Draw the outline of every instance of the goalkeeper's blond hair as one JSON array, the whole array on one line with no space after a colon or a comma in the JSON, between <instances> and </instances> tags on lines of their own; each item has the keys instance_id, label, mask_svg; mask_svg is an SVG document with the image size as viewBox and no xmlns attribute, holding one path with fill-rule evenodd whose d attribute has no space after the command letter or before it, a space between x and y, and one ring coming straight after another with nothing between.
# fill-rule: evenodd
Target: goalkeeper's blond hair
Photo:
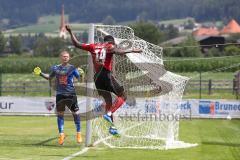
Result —
<instances>
[{"instance_id":1,"label":"goalkeeper's blond hair","mask_svg":"<svg viewBox=\"0 0 240 160\"><path fill-rule=\"evenodd\" d=\"M64 55L64 54L68 54L70 58L70 53L64 50L65 51L62 51L59 55L60 57Z\"/></svg>"}]
</instances>

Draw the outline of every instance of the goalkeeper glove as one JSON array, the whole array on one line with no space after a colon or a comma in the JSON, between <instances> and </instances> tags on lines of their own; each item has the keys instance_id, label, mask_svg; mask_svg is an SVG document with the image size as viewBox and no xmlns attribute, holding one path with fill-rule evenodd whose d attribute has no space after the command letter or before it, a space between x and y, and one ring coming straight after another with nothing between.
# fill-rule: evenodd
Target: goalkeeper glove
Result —
<instances>
[{"instance_id":1,"label":"goalkeeper glove","mask_svg":"<svg viewBox=\"0 0 240 160\"><path fill-rule=\"evenodd\" d=\"M34 74L39 76L41 74L41 70L40 67L35 67L33 71Z\"/></svg>"},{"instance_id":2,"label":"goalkeeper glove","mask_svg":"<svg viewBox=\"0 0 240 160\"><path fill-rule=\"evenodd\" d=\"M77 68L78 71L82 76L84 73L83 69L79 68Z\"/></svg>"}]
</instances>

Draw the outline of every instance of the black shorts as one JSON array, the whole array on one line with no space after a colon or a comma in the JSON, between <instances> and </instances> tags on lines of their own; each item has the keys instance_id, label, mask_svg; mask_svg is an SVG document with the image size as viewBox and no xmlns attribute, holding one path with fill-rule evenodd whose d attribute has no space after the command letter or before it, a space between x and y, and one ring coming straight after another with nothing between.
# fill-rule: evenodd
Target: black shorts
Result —
<instances>
[{"instance_id":1,"label":"black shorts","mask_svg":"<svg viewBox=\"0 0 240 160\"><path fill-rule=\"evenodd\" d=\"M94 75L94 79L96 87L98 91L99 95L102 95L107 92L111 92L118 96L122 96L123 91L124 93L124 89L123 87L115 78L112 74L112 72L108 70L103 67L99 72Z\"/></svg>"},{"instance_id":2,"label":"black shorts","mask_svg":"<svg viewBox=\"0 0 240 160\"><path fill-rule=\"evenodd\" d=\"M56 108L58 112L65 111L65 106L66 106L73 112L77 112L79 109L77 100L77 96L75 95L64 95L58 94L56 97Z\"/></svg>"}]
</instances>

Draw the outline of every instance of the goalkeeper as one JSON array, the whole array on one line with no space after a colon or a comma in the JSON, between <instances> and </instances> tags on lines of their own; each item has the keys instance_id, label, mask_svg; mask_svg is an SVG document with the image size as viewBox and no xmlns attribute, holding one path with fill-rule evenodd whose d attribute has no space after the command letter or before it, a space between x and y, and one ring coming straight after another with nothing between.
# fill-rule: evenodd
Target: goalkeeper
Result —
<instances>
[{"instance_id":1,"label":"goalkeeper","mask_svg":"<svg viewBox=\"0 0 240 160\"><path fill-rule=\"evenodd\" d=\"M71 111L73 116L77 134L76 135L76 139L78 143L82 142L81 132L80 121L80 115L78 112L79 109L75 89L73 82L73 77L77 78L80 82L80 75L78 69L77 69L72 65L68 63L70 58L70 56L68 52L64 51L60 53L61 64L53 66L49 75L41 72L41 70L38 66L34 69L34 73L48 80L50 80L55 77L56 79L56 102L57 116L57 120L59 135L58 143L61 145L64 143L65 136L64 131L64 116L65 106L67 106Z\"/></svg>"},{"instance_id":2,"label":"goalkeeper","mask_svg":"<svg viewBox=\"0 0 240 160\"><path fill-rule=\"evenodd\" d=\"M104 37L104 43L90 44L88 44L80 43L72 32L70 27L66 25L66 30L68 31L71 36L72 41L75 47L79 48L80 49L88 51L91 53L95 71L94 79L96 87L98 91L99 95L101 95L104 99L106 104L105 105L105 109L106 113L103 117L104 119L108 121L111 125L109 129L109 133L113 135L118 135L118 130L114 127L113 122L113 118L112 114L125 102L126 98L126 94L125 94L123 86L118 82L112 74L113 54L117 54L122 55L129 53L139 53L142 51L138 49L124 50L122 50L118 49L112 36L108 35ZM114 103L112 105L112 100L111 93L113 93L118 96L117 97Z\"/></svg>"}]
</instances>

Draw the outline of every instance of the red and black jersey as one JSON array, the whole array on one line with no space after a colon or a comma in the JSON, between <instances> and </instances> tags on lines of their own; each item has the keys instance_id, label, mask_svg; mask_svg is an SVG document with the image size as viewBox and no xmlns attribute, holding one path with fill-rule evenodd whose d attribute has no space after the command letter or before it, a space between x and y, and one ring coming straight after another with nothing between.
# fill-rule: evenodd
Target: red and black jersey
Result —
<instances>
[{"instance_id":1,"label":"red and black jersey","mask_svg":"<svg viewBox=\"0 0 240 160\"><path fill-rule=\"evenodd\" d=\"M106 69L110 71L112 71L112 65L113 53L112 51L114 46L112 45L114 44L106 43L97 43L95 44L82 44L82 49L90 52L92 56L94 67L96 72L98 72L102 66Z\"/></svg>"}]
</instances>

